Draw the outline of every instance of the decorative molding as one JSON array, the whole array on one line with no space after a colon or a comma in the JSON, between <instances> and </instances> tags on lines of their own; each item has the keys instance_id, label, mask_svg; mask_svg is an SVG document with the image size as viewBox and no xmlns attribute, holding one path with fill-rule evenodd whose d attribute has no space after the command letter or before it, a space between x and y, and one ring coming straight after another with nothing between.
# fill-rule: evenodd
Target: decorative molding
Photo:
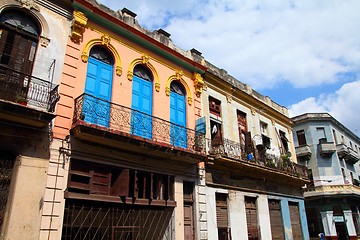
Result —
<instances>
[{"instance_id":1,"label":"decorative molding","mask_svg":"<svg viewBox=\"0 0 360 240\"><path fill-rule=\"evenodd\" d=\"M144 66L148 67L153 75L154 87L156 92L159 92L160 90L160 83L158 75L156 70L152 64L150 62L150 58L148 55L144 54L139 58L135 59L134 59L129 66L128 71L127 77L129 81L132 81L133 75L133 70L136 65L139 64L146 65Z\"/></svg>"},{"instance_id":2,"label":"decorative molding","mask_svg":"<svg viewBox=\"0 0 360 240\"><path fill-rule=\"evenodd\" d=\"M101 36L101 42L102 40L101 44L107 46L105 47L109 47L109 45L111 40L109 35L107 34L103 34L105 35Z\"/></svg>"},{"instance_id":3,"label":"decorative molding","mask_svg":"<svg viewBox=\"0 0 360 240\"><path fill-rule=\"evenodd\" d=\"M156 92L159 92L160 90L160 83L156 82L155 83L155 88Z\"/></svg>"},{"instance_id":4,"label":"decorative molding","mask_svg":"<svg viewBox=\"0 0 360 240\"><path fill-rule=\"evenodd\" d=\"M84 29L87 24L88 19L85 14L79 11L75 10L73 13L74 18L71 29L71 35L70 37L73 42L78 43L79 43L82 38L82 35L84 31Z\"/></svg>"},{"instance_id":5,"label":"decorative molding","mask_svg":"<svg viewBox=\"0 0 360 240\"><path fill-rule=\"evenodd\" d=\"M188 103L191 107L192 103L192 97L189 96L188 99Z\"/></svg>"},{"instance_id":6,"label":"decorative molding","mask_svg":"<svg viewBox=\"0 0 360 240\"><path fill-rule=\"evenodd\" d=\"M192 105L193 98L189 87L182 77L183 77L183 73L184 72L176 70L174 75L171 75L168 79L166 83L165 90L165 92L166 96L170 96L170 86L172 81L178 81L184 86L186 93L188 105Z\"/></svg>"},{"instance_id":7,"label":"decorative molding","mask_svg":"<svg viewBox=\"0 0 360 240\"><path fill-rule=\"evenodd\" d=\"M208 88L206 83L205 82L202 88L202 91L207 91L207 87Z\"/></svg>"},{"instance_id":8,"label":"decorative molding","mask_svg":"<svg viewBox=\"0 0 360 240\"><path fill-rule=\"evenodd\" d=\"M43 36L41 36L40 39L40 44L41 46L46 48L48 45L50 41L51 40Z\"/></svg>"},{"instance_id":9,"label":"decorative molding","mask_svg":"<svg viewBox=\"0 0 360 240\"><path fill-rule=\"evenodd\" d=\"M292 132L291 128L287 128L289 136L290 135L291 135Z\"/></svg>"},{"instance_id":10,"label":"decorative molding","mask_svg":"<svg viewBox=\"0 0 360 240\"><path fill-rule=\"evenodd\" d=\"M114 46L110 43L111 39L109 35L105 34L102 35L100 39L93 39L88 42L85 46L82 52L81 58L84 63L85 63L88 61L90 49L95 45L102 45L109 49L113 55L115 59L115 69L116 75L121 76L122 74L121 59L117 51Z\"/></svg>"},{"instance_id":11,"label":"decorative molding","mask_svg":"<svg viewBox=\"0 0 360 240\"><path fill-rule=\"evenodd\" d=\"M253 108L251 108L251 112L254 117L256 114L256 110Z\"/></svg>"},{"instance_id":12,"label":"decorative molding","mask_svg":"<svg viewBox=\"0 0 360 240\"><path fill-rule=\"evenodd\" d=\"M195 95L198 97L200 97L202 92L202 89L204 85L204 82L202 76L198 73L194 73L194 79Z\"/></svg>"},{"instance_id":13,"label":"decorative molding","mask_svg":"<svg viewBox=\"0 0 360 240\"><path fill-rule=\"evenodd\" d=\"M145 54L143 54L141 58L142 60L142 64L146 65L149 64L149 56Z\"/></svg>"},{"instance_id":14,"label":"decorative molding","mask_svg":"<svg viewBox=\"0 0 360 240\"><path fill-rule=\"evenodd\" d=\"M271 119L272 124L273 124L275 127L276 123L274 119Z\"/></svg>"},{"instance_id":15,"label":"decorative molding","mask_svg":"<svg viewBox=\"0 0 360 240\"><path fill-rule=\"evenodd\" d=\"M34 9L37 11L40 11L40 9L38 5L36 4L34 0L20 0L20 2L22 6L23 7L29 10Z\"/></svg>"},{"instance_id":16,"label":"decorative molding","mask_svg":"<svg viewBox=\"0 0 360 240\"><path fill-rule=\"evenodd\" d=\"M133 72L132 71L128 71L127 76L128 80L131 81L132 81L133 76Z\"/></svg>"},{"instance_id":17,"label":"decorative molding","mask_svg":"<svg viewBox=\"0 0 360 240\"><path fill-rule=\"evenodd\" d=\"M227 93L226 99L227 97L227 102L230 103L232 102L232 95L228 94Z\"/></svg>"}]
</instances>

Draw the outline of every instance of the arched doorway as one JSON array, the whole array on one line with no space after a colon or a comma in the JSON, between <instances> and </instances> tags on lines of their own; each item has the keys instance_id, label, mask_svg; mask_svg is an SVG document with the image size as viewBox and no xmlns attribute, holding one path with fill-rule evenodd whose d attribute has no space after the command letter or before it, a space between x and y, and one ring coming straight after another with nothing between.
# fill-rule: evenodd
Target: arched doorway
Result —
<instances>
[{"instance_id":1,"label":"arched doorway","mask_svg":"<svg viewBox=\"0 0 360 240\"><path fill-rule=\"evenodd\" d=\"M186 93L184 88L180 83L176 81L172 81L170 87L170 122L172 123L171 128L171 144L176 145L174 146L185 148L187 147L186 120L186 106L185 97Z\"/></svg>"},{"instance_id":2,"label":"arched doorway","mask_svg":"<svg viewBox=\"0 0 360 240\"><path fill-rule=\"evenodd\" d=\"M134 73L132 81L132 106L131 129L132 134L142 137L150 139L152 138L152 85L153 77L149 69L142 65L135 65L133 73Z\"/></svg>"},{"instance_id":3,"label":"arched doorway","mask_svg":"<svg viewBox=\"0 0 360 240\"><path fill-rule=\"evenodd\" d=\"M89 56L87 73L86 77L85 92L85 97L83 107L84 121L100 125L107 127L109 124L110 109L110 105L112 90L113 64L113 57L108 50L100 46L94 46L90 51L90 56Z\"/></svg>"}]
</instances>

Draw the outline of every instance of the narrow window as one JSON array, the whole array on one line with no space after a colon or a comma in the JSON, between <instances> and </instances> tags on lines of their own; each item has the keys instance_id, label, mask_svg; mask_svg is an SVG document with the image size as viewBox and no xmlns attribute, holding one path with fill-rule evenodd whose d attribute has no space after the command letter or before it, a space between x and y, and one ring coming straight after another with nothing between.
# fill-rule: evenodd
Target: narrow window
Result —
<instances>
[{"instance_id":1,"label":"narrow window","mask_svg":"<svg viewBox=\"0 0 360 240\"><path fill-rule=\"evenodd\" d=\"M183 184L184 208L184 229L185 239L194 239L194 219L193 215L194 211L193 207L194 203L193 190L194 192L194 183L192 182L188 182L184 181Z\"/></svg>"},{"instance_id":2,"label":"narrow window","mask_svg":"<svg viewBox=\"0 0 360 240\"><path fill-rule=\"evenodd\" d=\"M209 97L209 107L210 113L220 117L221 115L221 101L214 98L210 96Z\"/></svg>"},{"instance_id":3,"label":"narrow window","mask_svg":"<svg viewBox=\"0 0 360 240\"><path fill-rule=\"evenodd\" d=\"M279 129L279 133L282 147L283 151L283 154L287 153L289 151L288 144L288 140L286 136L286 133L280 130Z\"/></svg>"},{"instance_id":4,"label":"narrow window","mask_svg":"<svg viewBox=\"0 0 360 240\"><path fill-rule=\"evenodd\" d=\"M246 152L246 148L245 150L247 139L246 140L247 134L247 124L246 113L242 112L238 110L237 113L238 127L240 143L241 152L244 153Z\"/></svg>"},{"instance_id":5,"label":"narrow window","mask_svg":"<svg viewBox=\"0 0 360 240\"><path fill-rule=\"evenodd\" d=\"M268 136L268 124L264 122L260 121L260 129L261 133L267 136Z\"/></svg>"},{"instance_id":6,"label":"narrow window","mask_svg":"<svg viewBox=\"0 0 360 240\"><path fill-rule=\"evenodd\" d=\"M333 133L335 144L338 144L336 133L336 132L333 128L333 131L332 129Z\"/></svg>"},{"instance_id":7,"label":"narrow window","mask_svg":"<svg viewBox=\"0 0 360 240\"><path fill-rule=\"evenodd\" d=\"M226 194L220 193L216 193L215 198L216 196L216 216L217 220L218 236L218 240L229 240L231 239L230 230L228 222L228 212L227 201L228 195Z\"/></svg>"},{"instance_id":8,"label":"narrow window","mask_svg":"<svg viewBox=\"0 0 360 240\"><path fill-rule=\"evenodd\" d=\"M298 145L301 146L308 144L306 143L305 132L304 130L300 130L296 132L298 141Z\"/></svg>"},{"instance_id":9,"label":"narrow window","mask_svg":"<svg viewBox=\"0 0 360 240\"><path fill-rule=\"evenodd\" d=\"M257 214L256 198L252 197L245 197L245 203L246 215L248 234L248 238L251 239L259 239L259 230Z\"/></svg>"},{"instance_id":10,"label":"narrow window","mask_svg":"<svg viewBox=\"0 0 360 240\"><path fill-rule=\"evenodd\" d=\"M323 127L319 127L317 128L316 128L318 140L319 140L319 143L326 143L327 141L327 139L325 133L325 129Z\"/></svg>"}]
</instances>

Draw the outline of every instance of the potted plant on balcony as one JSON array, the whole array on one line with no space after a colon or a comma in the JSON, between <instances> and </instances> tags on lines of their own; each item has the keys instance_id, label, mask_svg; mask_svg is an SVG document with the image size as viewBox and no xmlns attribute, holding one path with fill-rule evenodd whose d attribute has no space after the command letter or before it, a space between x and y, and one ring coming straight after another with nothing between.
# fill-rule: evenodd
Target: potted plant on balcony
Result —
<instances>
[{"instance_id":1,"label":"potted plant on balcony","mask_svg":"<svg viewBox=\"0 0 360 240\"><path fill-rule=\"evenodd\" d=\"M16 95L16 99L15 99L17 103L21 104L26 106L27 104L27 97L25 93L24 92L20 92Z\"/></svg>"}]
</instances>

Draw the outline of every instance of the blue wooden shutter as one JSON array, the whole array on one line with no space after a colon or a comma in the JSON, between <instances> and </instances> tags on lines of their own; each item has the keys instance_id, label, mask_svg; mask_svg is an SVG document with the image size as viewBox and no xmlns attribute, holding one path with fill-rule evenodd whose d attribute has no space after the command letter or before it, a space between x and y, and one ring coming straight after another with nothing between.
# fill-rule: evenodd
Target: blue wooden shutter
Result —
<instances>
[{"instance_id":1,"label":"blue wooden shutter","mask_svg":"<svg viewBox=\"0 0 360 240\"><path fill-rule=\"evenodd\" d=\"M185 96L177 93L173 91L171 91L170 96L170 117L171 127L170 136L171 144L172 144L178 147L186 148L187 146L186 122L186 111Z\"/></svg>"},{"instance_id":2,"label":"blue wooden shutter","mask_svg":"<svg viewBox=\"0 0 360 240\"><path fill-rule=\"evenodd\" d=\"M132 106L133 112L132 110L131 125L131 132L136 135L139 136L150 139L152 138L152 82L148 81L136 76L133 77L132 94Z\"/></svg>"},{"instance_id":3,"label":"blue wooden shutter","mask_svg":"<svg viewBox=\"0 0 360 240\"><path fill-rule=\"evenodd\" d=\"M112 85L112 81L113 69L112 65L102 62L94 58L90 57L88 62L87 77L86 75L85 93L86 93L83 106L83 113L85 116L85 121L103 126L108 127L109 122L110 110L110 105Z\"/></svg>"}]
</instances>

